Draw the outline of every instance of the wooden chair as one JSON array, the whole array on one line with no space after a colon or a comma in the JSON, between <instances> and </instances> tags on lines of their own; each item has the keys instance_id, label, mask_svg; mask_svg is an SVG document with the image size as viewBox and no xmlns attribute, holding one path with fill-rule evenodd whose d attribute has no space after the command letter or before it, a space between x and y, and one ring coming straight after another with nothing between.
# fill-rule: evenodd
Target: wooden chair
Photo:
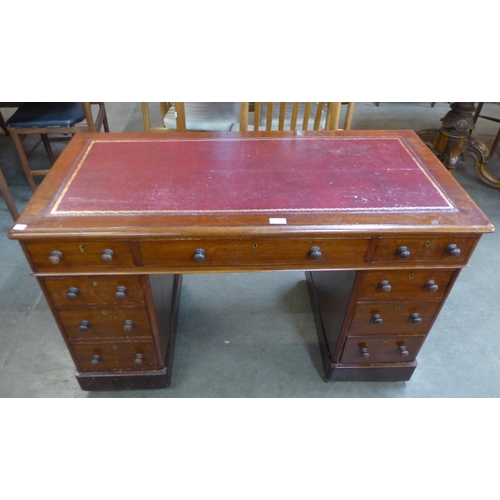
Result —
<instances>
[{"instance_id":1,"label":"wooden chair","mask_svg":"<svg viewBox=\"0 0 500 500\"><path fill-rule=\"evenodd\" d=\"M50 169L32 170L28 160L28 154L23 147L23 142L26 136L35 134L40 136L51 165L56 161L50 143L56 140L70 140L68 137L49 138L49 135L72 135L78 132L100 132L102 127L109 133L109 129L105 107L103 102L93 103L88 102L84 103L23 103L11 117L7 120L6 125L19 157L22 166L31 188L35 191L36 187L34 177L46 175ZM92 111L92 105L98 105L98 110L94 119Z\"/></svg>"},{"instance_id":2,"label":"wooden chair","mask_svg":"<svg viewBox=\"0 0 500 500\"><path fill-rule=\"evenodd\" d=\"M500 123L500 117L494 117L481 114L483 107L484 103L479 101L474 118L474 124L476 124L477 120L480 118L493 122ZM497 149L500 142L500 128L497 134L490 149L490 156L494 154ZM494 102L489 104L500 105L500 102Z\"/></svg>"},{"instance_id":3,"label":"wooden chair","mask_svg":"<svg viewBox=\"0 0 500 500\"><path fill-rule=\"evenodd\" d=\"M240 117L239 130L248 131L250 126L254 131L289 130L295 131L300 130L350 130L355 106L355 102L344 103L339 102L317 103L308 102L304 103L295 102L291 103L263 103L257 102L253 103L253 125L249 119L250 102L241 102L240 107ZM346 111L343 126L339 129L341 113L343 103L346 107Z\"/></svg>"},{"instance_id":4,"label":"wooden chair","mask_svg":"<svg viewBox=\"0 0 500 500\"><path fill-rule=\"evenodd\" d=\"M145 102L141 102L144 130L149 132L160 131L230 131L233 125L239 121L239 103L213 102L163 102L159 103L159 127L156 119L156 125L152 125L150 110L150 103Z\"/></svg>"}]
</instances>

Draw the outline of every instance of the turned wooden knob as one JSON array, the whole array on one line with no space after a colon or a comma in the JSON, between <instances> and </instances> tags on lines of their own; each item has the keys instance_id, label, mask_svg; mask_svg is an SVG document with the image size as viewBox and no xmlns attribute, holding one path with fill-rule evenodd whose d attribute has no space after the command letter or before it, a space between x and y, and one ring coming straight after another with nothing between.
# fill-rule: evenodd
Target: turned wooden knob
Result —
<instances>
[{"instance_id":1,"label":"turned wooden knob","mask_svg":"<svg viewBox=\"0 0 500 500\"><path fill-rule=\"evenodd\" d=\"M368 349L369 348L361 348L359 352L360 352L361 357L365 359L369 358L370 356Z\"/></svg>"},{"instance_id":2,"label":"turned wooden knob","mask_svg":"<svg viewBox=\"0 0 500 500\"><path fill-rule=\"evenodd\" d=\"M128 332L132 331L133 325L134 327L134 322L131 320L126 320L123 326L123 331Z\"/></svg>"},{"instance_id":3,"label":"turned wooden knob","mask_svg":"<svg viewBox=\"0 0 500 500\"><path fill-rule=\"evenodd\" d=\"M422 318L420 317L419 313L413 313L412 315L411 313L410 319L413 324L419 324L422 322Z\"/></svg>"},{"instance_id":4,"label":"turned wooden knob","mask_svg":"<svg viewBox=\"0 0 500 500\"><path fill-rule=\"evenodd\" d=\"M406 357L410 354L409 353L406 346L401 346L398 348L399 354L402 357Z\"/></svg>"},{"instance_id":5,"label":"turned wooden knob","mask_svg":"<svg viewBox=\"0 0 500 500\"><path fill-rule=\"evenodd\" d=\"M83 333L84 333L88 332L89 328L90 328L91 324L88 320L82 320L79 326L79 331Z\"/></svg>"},{"instance_id":6,"label":"turned wooden knob","mask_svg":"<svg viewBox=\"0 0 500 500\"><path fill-rule=\"evenodd\" d=\"M70 287L67 292L66 295L67 298L71 300L74 300L79 294L79 289L75 287Z\"/></svg>"},{"instance_id":7,"label":"turned wooden knob","mask_svg":"<svg viewBox=\"0 0 500 500\"><path fill-rule=\"evenodd\" d=\"M460 250L456 244L451 244L446 247L446 251L450 256L455 258L456 257L460 256L461 251Z\"/></svg>"},{"instance_id":8,"label":"turned wooden knob","mask_svg":"<svg viewBox=\"0 0 500 500\"><path fill-rule=\"evenodd\" d=\"M205 260L205 250L201 248L197 248L194 253L193 257L194 261L199 262L204 262Z\"/></svg>"},{"instance_id":9,"label":"turned wooden knob","mask_svg":"<svg viewBox=\"0 0 500 500\"><path fill-rule=\"evenodd\" d=\"M51 264L55 265L59 264L63 257L63 256L62 252L55 250L53 251L52 251L48 259Z\"/></svg>"},{"instance_id":10,"label":"turned wooden knob","mask_svg":"<svg viewBox=\"0 0 500 500\"><path fill-rule=\"evenodd\" d=\"M135 364L140 365L142 364L143 360L143 355L139 353L137 353L134 360Z\"/></svg>"},{"instance_id":11,"label":"turned wooden knob","mask_svg":"<svg viewBox=\"0 0 500 500\"><path fill-rule=\"evenodd\" d=\"M407 246L402 246L397 249L397 254L398 254L400 258L405 259L409 258L411 254Z\"/></svg>"},{"instance_id":12,"label":"turned wooden knob","mask_svg":"<svg viewBox=\"0 0 500 500\"><path fill-rule=\"evenodd\" d=\"M115 297L118 299L124 299L127 293L127 290L125 286L117 286L115 293Z\"/></svg>"},{"instance_id":13,"label":"turned wooden knob","mask_svg":"<svg viewBox=\"0 0 500 500\"><path fill-rule=\"evenodd\" d=\"M438 286L434 280L428 280L425 284L425 288L430 292L435 292L437 291L439 287Z\"/></svg>"},{"instance_id":14,"label":"turned wooden knob","mask_svg":"<svg viewBox=\"0 0 500 500\"><path fill-rule=\"evenodd\" d=\"M379 286L382 290L383 292L387 293L391 291L392 290L392 286L391 286L389 281L387 280L382 280L379 284Z\"/></svg>"},{"instance_id":15,"label":"turned wooden knob","mask_svg":"<svg viewBox=\"0 0 500 500\"><path fill-rule=\"evenodd\" d=\"M102 253L101 257L102 261L106 262L110 262L112 261L114 257L114 253L113 250L109 249L105 249Z\"/></svg>"},{"instance_id":16,"label":"turned wooden knob","mask_svg":"<svg viewBox=\"0 0 500 500\"><path fill-rule=\"evenodd\" d=\"M309 251L309 255L312 260L319 260L322 258L322 254L320 248L321 247L316 246L312 246Z\"/></svg>"},{"instance_id":17,"label":"turned wooden knob","mask_svg":"<svg viewBox=\"0 0 500 500\"><path fill-rule=\"evenodd\" d=\"M96 354L92 356L90 363L94 366L98 365L101 360L101 356Z\"/></svg>"},{"instance_id":18,"label":"turned wooden knob","mask_svg":"<svg viewBox=\"0 0 500 500\"><path fill-rule=\"evenodd\" d=\"M372 321L375 325L379 325L383 323L383 321L380 314L374 314L372 317Z\"/></svg>"}]
</instances>

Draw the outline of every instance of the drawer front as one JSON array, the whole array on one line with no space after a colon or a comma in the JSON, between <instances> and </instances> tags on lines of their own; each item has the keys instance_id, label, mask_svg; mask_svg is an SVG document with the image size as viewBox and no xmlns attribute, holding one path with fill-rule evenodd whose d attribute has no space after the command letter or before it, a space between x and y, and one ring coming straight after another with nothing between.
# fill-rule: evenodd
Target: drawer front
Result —
<instances>
[{"instance_id":1,"label":"drawer front","mask_svg":"<svg viewBox=\"0 0 500 500\"><path fill-rule=\"evenodd\" d=\"M158 368L155 356L154 346L152 342L138 342L134 343L80 344L72 344L71 347L77 359L78 369L85 372L133 371L140 370L153 370Z\"/></svg>"},{"instance_id":2,"label":"drawer front","mask_svg":"<svg viewBox=\"0 0 500 500\"><path fill-rule=\"evenodd\" d=\"M349 329L349 335L380 334L384 335L389 334L399 334L403 332L418 334L427 332L436 314L441 301L415 302L400 301L402 302L386 302L358 303Z\"/></svg>"},{"instance_id":3,"label":"drawer front","mask_svg":"<svg viewBox=\"0 0 500 500\"><path fill-rule=\"evenodd\" d=\"M109 307L111 308L85 309L71 309L59 310L57 313L64 326L67 337L71 340L78 339L95 339L129 337L152 337L149 319L146 309L137 307L129 308L123 308Z\"/></svg>"},{"instance_id":4,"label":"drawer front","mask_svg":"<svg viewBox=\"0 0 500 500\"><path fill-rule=\"evenodd\" d=\"M364 263L368 245L368 239L305 240L265 240L253 239L236 241L232 240L178 241L147 241L141 243L141 252L144 266L200 267L241 265L256 266L296 266L301 268L329 266L344 267Z\"/></svg>"},{"instance_id":5,"label":"drawer front","mask_svg":"<svg viewBox=\"0 0 500 500\"><path fill-rule=\"evenodd\" d=\"M386 270L382 271L374 271L358 272L359 293L357 297L364 298L390 299L394 297L403 298L420 298L443 297L453 276L454 271L427 270L390 271Z\"/></svg>"},{"instance_id":6,"label":"drawer front","mask_svg":"<svg viewBox=\"0 0 500 500\"><path fill-rule=\"evenodd\" d=\"M445 264L461 263L467 260L471 249L475 241L474 237L457 237L451 235L447 237L421 238L402 237L398 238L380 238L376 247L373 258L373 262L406 262L439 261Z\"/></svg>"},{"instance_id":7,"label":"drawer front","mask_svg":"<svg viewBox=\"0 0 500 500\"><path fill-rule=\"evenodd\" d=\"M144 299L140 277L138 276L96 276L92 277L74 276L73 277L55 278L49 278L42 280L49 293L53 304L57 307L73 307L110 305L125 306L144 305Z\"/></svg>"},{"instance_id":8,"label":"drawer front","mask_svg":"<svg viewBox=\"0 0 500 500\"><path fill-rule=\"evenodd\" d=\"M348 338L344 347L340 362L343 363L376 363L399 362L407 362L414 361L425 339L425 336L412 336L387 337L378 336L368 337L356 337Z\"/></svg>"},{"instance_id":9,"label":"drawer front","mask_svg":"<svg viewBox=\"0 0 500 500\"><path fill-rule=\"evenodd\" d=\"M133 267L134 263L129 243L125 242L59 242L55 243L30 243L25 246L37 270L49 270L54 271L58 269L81 267Z\"/></svg>"}]
</instances>

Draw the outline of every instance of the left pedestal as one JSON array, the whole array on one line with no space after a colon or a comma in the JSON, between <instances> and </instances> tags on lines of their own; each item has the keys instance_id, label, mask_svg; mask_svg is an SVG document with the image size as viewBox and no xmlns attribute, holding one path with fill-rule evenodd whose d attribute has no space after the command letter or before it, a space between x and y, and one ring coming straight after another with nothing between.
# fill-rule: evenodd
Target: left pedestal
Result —
<instances>
[{"instance_id":1,"label":"left pedestal","mask_svg":"<svg viewBox=\"0 0 500 500\"><path fill-rule=\"evenodd\" d=\"M122 390L162 388L169 387L171 380L176 328L182 279L181 275L96 275L88 276L37 277L46 297L76 366L76 377L83 390Z\"/></svg>"}]
</instances>

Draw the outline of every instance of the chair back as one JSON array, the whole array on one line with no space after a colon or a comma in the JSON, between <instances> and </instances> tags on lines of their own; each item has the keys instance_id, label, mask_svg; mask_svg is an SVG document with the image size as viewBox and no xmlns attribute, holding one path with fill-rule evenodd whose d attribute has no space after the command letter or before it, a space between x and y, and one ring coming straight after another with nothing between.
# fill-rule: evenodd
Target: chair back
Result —
<instances>
[{"instance_id":1,"label":"chair back","mask_svg":"<svg viewBox=\"0 0 500 500\"><path fill-rule=\"evenodd\" d=\"M238 124L239 120L239 103L227 102L175 102L159 103L160 119L160 126L156 126L152 125L149 104L142 102L141 106L145 131L230 131L234 125Z\"/></svg>"},{"instance_id":2,"label":"chair back","mask_svg":"<svg viewBox=\"0 0 500 500\"><path fill-rule=\"evenodd\" d=\"M252 131L291 130L339 130L342 106L344 103L347 107L342 130L350 130L354 109L354 103L328 102L321 102L317 103L309 102L302 103L298 102L263 103L257 102L253 103L244 102L240 104L240 119L239 130L248 131L250 126ZM253 125L249 123L250 108L253 108Z\"/></svg>"},{"instance_id":3,"label":"chair back","mask_svg":"<svg viewBox=\"0 0 500 500\"><path fill-rule=\"evenodd\" d=\"M170 131L174 130L181 131L186 131L185 107L183 102L160 102L158 104L160 126L152 125L149 102L141 102L141 107L144 129L147 132ZM171 108L175 111L176 129L170 129L164 126L164 118Z\"/></svg>"}]
</instances>

